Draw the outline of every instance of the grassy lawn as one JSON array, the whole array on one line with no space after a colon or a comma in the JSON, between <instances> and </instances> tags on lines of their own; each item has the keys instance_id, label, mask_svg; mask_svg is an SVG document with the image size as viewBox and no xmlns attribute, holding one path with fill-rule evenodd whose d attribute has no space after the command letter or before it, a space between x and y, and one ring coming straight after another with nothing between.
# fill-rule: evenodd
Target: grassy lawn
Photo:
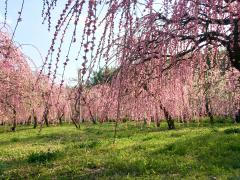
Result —
<instances>
[{"instance_id":1,"label":"grassy lawn","mask_svg":"<svg viewBox=\"0 0 240 180\"><path fill-rule=\"evenodd\" d=\"M118 126L117 141L113 145L114 123L96 124L83 124L80 130L75 129L74 125L67 125L55 127L44 128L41 134L29 127L19 127L16 133L9 132L5 132L4 127L0 127L0 179L217 179L240 179L240 125L228 124L216 124L212 127L205 124L187 124L189 125L177 124L177 130L166 130L166 124L161 124L161 128L149 127L143 127L134 123L123 123Z\"/></svg>"}]
</instances>

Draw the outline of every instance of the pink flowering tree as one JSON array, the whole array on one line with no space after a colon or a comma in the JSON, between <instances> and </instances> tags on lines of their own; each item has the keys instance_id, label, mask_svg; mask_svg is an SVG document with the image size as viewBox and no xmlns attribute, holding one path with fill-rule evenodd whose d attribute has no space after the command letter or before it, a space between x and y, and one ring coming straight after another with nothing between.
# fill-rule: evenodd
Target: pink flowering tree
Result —
<instances>
[{"instance_id":1,"label":"pink flowering tree","mask_svg":"<svg viewBox=\"0 0 240 180\"><path fill-rule=\"evenodd\" d=\"M26 59L19 49L14 46L11 41L7 33L0 32L1 42L0 47L1 45L0 60L1 67L0 74L0 85L1 89L0 98L0 103L1 111L4 117L10 121L12 121L12 131L15 131L17 122L17 120L22 121L26 118L25 113L29 110L27 105L27 101L28 93L30 89L30 85L29 76L31 80L32 73L31 75L31 70L26 61ZM22 106L21 104L25 104L27 106Z\"/></svg>"},{"instance_id":2,"label":"pink flowering tree","mask_svg":"<svg viewBox=\"0 0 240 180\"><path fill-rule=\"evenodd\" d=\"M15 132L17 124L29 123L28 124L33 122L35 129L42 116L46 124L54 123L57 119L61 122L64 116L68 117L69 113L68 106L69 102L66 97L67 95L66 91L64 87L60 88L59 85L53 85L49 79L46 75L39 75L39 73L33 73L28 63L26 56L22 53L20 48L16 46L12 41L9 34L5 33L7 32L0 31L0 40L1 38L0 47L0 112L1 124L11 124L12 128L11 129ZM44 114L46 107L48 108L48 113ZM47 92L51 92L50 96L46 96Z\"/></svg>"},{"instance_id":3,"label":"pink flowering tree","mask_svg":"<svg viewBox=\"0 0 240 180\"><path fill-rule=\"evenodd\" d=\"M240 0L215 0L211 1L185 0L166 0L160 1L148 0L143 2L138 0L120 0L98 1L94 0L82 1L67 0L57 22L52 22L52 15L54 11L54 7L58 5L59 0L44 0L42 15L44 20L48 25L48 29L54 28L54 34L40 74L46 66L48 70L47 77L55 81L59 63L63 63L64 69L71 60L69 55L74 53L73 49L80 49L76 53L76 60L82 59L80 72L82 79L89 79L91 73L98 63L103 60L106 66L114 61L119 70L111 85L107 84L99 85L88 90L83 87L83 83L74 91L75 95L74 110L72 116L75 122L79 121L82 115L92 118L96 116L103 117L107 115L118 120L126 116L138 120L143 119L147 122L154 118L158 126L161 118L167 119L169 129L174 129L174 119L185 121L196 116L208 116L213 120L213 115L221 114L219 107L224 104L222 112L230 112L235 108L239 108L238 86L239 82L240 58ZM63 53L62 49L67 33L72 35L68 51ZM218 89L223 94L231 94L227 101L216 94ZM106 112L107 104L111 104L113 108L111 112ZM106 97L102 91L108 92L109 88L112 96ZM64 62L60 62L61 56L66 56ZM44 113L48 114L49 108L45 108ZM52 92L47 92L48 100ZM230 105L230 101L234 101L234 105ZM60 86L64 86L62 81ZM102 36L97 37L98 33Z\"/></svg>"}]
</instances>

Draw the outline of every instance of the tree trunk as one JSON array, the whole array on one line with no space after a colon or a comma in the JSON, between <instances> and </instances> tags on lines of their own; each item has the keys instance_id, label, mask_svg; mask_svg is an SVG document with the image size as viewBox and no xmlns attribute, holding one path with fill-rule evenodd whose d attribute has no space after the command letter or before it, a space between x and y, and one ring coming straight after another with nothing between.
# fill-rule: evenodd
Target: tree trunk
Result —
<instances>
[{"instance_id":1,"label":"tree trunk","mask_svg":"<svg viewBox=\"0 0 240 180\"><path fill-rule=\"evenodd\" d=\"M174 121L170 114L169 113L165 108L164 106L163 109L164 115L168 125L168 129L171 130L171 129L175 129Z\"/></svg>"},{"instance_id":2,"label":"tree trunk","mask_svg":"<svg viewBox=\"0 0 240 180\"><path fill-rule=\"evenodd\" d=\"M160 122L159 118L156 118L156 127L160 127Z\"/></svg>"},{"instance_id":3,"label":"tree trunk","mask_svg":"<svg viewBox=\"0 0 240 180\"><path fill-rule=\"evenodd\" d=\"M156 114L155 121L156 127L160 127L160 122L159 115L158 108L159 107L155 106Z\"/></svg>"},{"instance_id":4,"label":"tree trunk","mask_svg":"<svg viewBox=\"0 0 240 180\"><path fill-rule=\"evenodd\" d=\"M15 108L11 109L13 110L13 125L11 129L14 133L16 130L17 123L16 120L16 112Z\"/></svg>"},{"instance_id":5,"label":"tree trunk","mask_svg":"<svg viewBox=\"0 0 240 180\"><path fill-rule=\"evenodd\" d=\"M170 130L175 129L174 121L170 116L168 119L167 117L168 129Z\"/></svg>"},{"instance_id":6,"label":"tree trunk","mask_svg":"<svg viewBox=\"0 0 240 180\"><path fill-rule=\"evenodd\" d=\"M166 109L167 108L163 107L163 106L160 102L160 109L163 110L164 115L168 125L168 129L170 130L175 129L174 121L170 114Z\"/></svg>"},{"instance_id":7,"label":"tree trunk","mask_svg":"<svg viewBox=\"0 0 240 180\"><path fill-rule=\"evenodd\" d=\"M210 109L210 101L208 97L207 96L206 94L205 101L205 106L207 115L210 119L210 123L213 124L214 122L213 114L212 113Z\"/></svg>"},{"instance_id":8,"label":"tree trunk","mask_svg":"<svg viewBox=\"0 0 240 180\"><path fill-rule=\"evenodd\" d=\"M79 99L80 91L76 96L75 100L74 105L71 111L72 111L71 116L71 118L70 118L77 129L81 128L80 127L80 123L81 115L79 110L80 108L79 109L79 104L80 100Z\"/></svg>"},{"instance_id":9,"label":"tree trunk","mask_svg":"<svg viewBox=\"0 0 240 180\"><path fill-rule=\"evenodd\" d=\"M29 125L31 124L32 115L29 115L28 119L27 120L26 124Z\"/></svg>"},{"instance_id":10,"label":"tree trunk","mask_svg":"<svg viewBox=\"0 0 240 180\"><path fill-rule=\"evenodd\" d=\"M33 118L33 124L34 124L33 128L36 129L37 127L37 117L34 113Z\"/></svg>"},{"instance_id":11,"label":"tree trunk","mask_svg":"<svg viewBox=\"0 0 240 180\"><path fill-rule=\"evenodd\" d=\"M239 18L237 19L233 19L233 29L232 36L228 43L224 44L222 44L226 46L228 52L228 56L230 60L232 66L236 68L239 72L240 70L240 44L239 46L240 36L239 38L240 34L239 23L240 23Z\"/></svg>"},{"instance_id":12,"label":"tree trunk","mask_svg":"<svg viewBox=\"0 0 240 180\"><path fill-rule=\"evenodd\" d=\"M72 118L70 118L77 129L81 128L80 127L80 123L79 125L76 120L76 119L78 119L73 116L70 117ZM77 117L79 116L77 115L76 115Z\"/></svg>"},{"instance_id":13,"label":"tree trunk","mask_svg":"<svg viewBox=\"0 0 240 180\"><path fill-rule=\"evenodd\" d=\"M33 128L36 129L37 127L37 117L34 109L32 109L32 112L30 116L30 118L31 116L30 121L33 122Z\"/></svg>"},{"instance_id":14,"label":"tree trunk","mask_svg":"<svg viewBox=\"0 0 240 180\"><path fill-rule=\"evenodd\" d=\"M44 114L44 118L43 116L44 120L44 121L47 127L49 127L49 123L48 116L49 112L48 108L47 108Z\"/></svg>"},{"instance_id":15,"label":"tree trunk","mask_svg":"<svg viewBox=\"0 0 240 180\"><path fill-rule=\"evenodd\" d=\"M238 111L234 114L235 118L234 116L235 123L240 123L240 109L238 109Z\"/></svg>"},{"instance_id":16,"label":"tree trunk","mask_svg":"<svg viewBox=\"0 0 240 180\"><path fill-rule=\"evenodd\" d=\"M96 124L96 120L93 115L90 107L88 103L87 103L85 98L83 96L83 100L86 105L87 105L89 112L91 120L93 124Z\"/></svg>"},{"instance_id":17,"label":"tree trunk","mask_svg":"<svg viewBox=\"0 0 240 180\"><path fill-rule=\"evenodd\" d=\"M58 118L60 126L61 125L62 125L62 116Z\"/></svg>"},{"instance_id":18,"label":"tree trunk","mask_svg":"<svg viewBox=\"0 0 240 180\"><path fill-rule=\"evenodd\" d=\"M64 113L63 113L58 116L59 124L62 125L63 121Z\"/></svg>"},{"instance_id":19,"label":"tree trunk","mask_svg":"<svg viewBox=\"0 0 240 180\"><path fill-rule=\"evenodd\" d=\"M144 117L143 122L143 126L146 127L147 123L147 119L148 118Z\"/></svg>"},{"instance_id":20,"label":"tree trunk","mask_svg":"<svg viewBox=\"0 0 240 180\"><path fill-rule=\"evenodd\" d=\"M175 129L174 121L170 114L162 104L160 100L158 100L160 109L163 111L164 115L168 125L168 129L171 130L171 129ZM153 94L150 95L155 98ZM160 127L160 124L159 125Z\"/></svg>"}]
</instances>

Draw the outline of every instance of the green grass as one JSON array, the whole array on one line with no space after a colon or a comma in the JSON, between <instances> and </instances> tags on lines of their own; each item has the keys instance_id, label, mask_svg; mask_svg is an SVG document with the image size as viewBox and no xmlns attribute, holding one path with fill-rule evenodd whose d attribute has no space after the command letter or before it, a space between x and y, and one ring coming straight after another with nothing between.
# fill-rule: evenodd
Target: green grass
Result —
<instances>
[{"instance_id":1,"label":"green grass","mask_svg":"<svg viewBox=\"0 0 240 180\"><path fill-rule=\"evenodd\" d=\"M20 127L16 133L5 132L6 128L0 126L0 179L216 179L240 179L240 125L236 125L228 123L218 123L213 126L194 123L185 125L181 124L177 124L177 129L169 131L164 123L161 124L161 128L149 127L143 127L137 124L128 122L119 124L116 144L113 144L114 128L114 123L99 124L95 125L87 124L82 125L80 130L75 129L73 126L67 125L55 127L44 128L40 135L37 130L26 127Z\"/></svg>"}]
</instances>

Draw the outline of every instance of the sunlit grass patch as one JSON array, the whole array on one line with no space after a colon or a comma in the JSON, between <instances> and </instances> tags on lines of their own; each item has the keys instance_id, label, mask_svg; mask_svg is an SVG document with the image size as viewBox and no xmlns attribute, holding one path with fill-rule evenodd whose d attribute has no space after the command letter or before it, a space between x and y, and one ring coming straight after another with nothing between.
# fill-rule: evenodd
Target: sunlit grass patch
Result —
<instances>
[{"instance_id":1,"label":"sunlit grass patch","mask_svg":"<svg viewBox=\"0 0 240 180\"><path fill-rule=\"evenodd\" d=\"M138 179L185 179L189 178L202 179L210 179L215 176L218 179L229 179L227 178L239 179L240 175L240 142L239 125L231 124L217 124L213 126L199 126L195 124L176 124L177 129L169 131L164 128L166 124L161 123L162 127L158 128L153 126L147 127L141 127L141 124L137 124L132 122L126 122L118 125L116 143L113 145L114 135L114 123L107 123L92 125L88 123L82 124L80 129L78 130L72 126L66 125L46 128L39 134L37 130L31 129L30 128L12 133L9 132L0 134L0 179L49 179L53 178L62 179Z\"/></svg>"}]
</instances>

